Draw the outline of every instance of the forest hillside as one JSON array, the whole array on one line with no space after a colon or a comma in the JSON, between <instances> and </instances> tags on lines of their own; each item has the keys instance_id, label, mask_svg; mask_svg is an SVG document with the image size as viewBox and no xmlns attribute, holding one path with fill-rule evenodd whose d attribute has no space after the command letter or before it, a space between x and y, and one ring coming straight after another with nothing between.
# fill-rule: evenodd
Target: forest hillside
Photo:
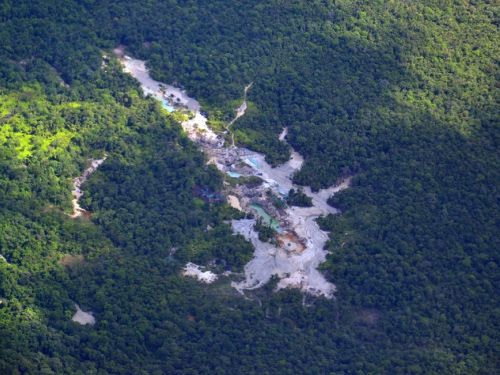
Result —
<instances>
[{"instance_id":1,"label":"forest hillside","mask_svg":"<svg viewBox=\"0 0 500 375\"><path fill-rule=\"evenodd\" d=\"M311 0L278 1L174 0L5 0L0 6L0 374L497 374L500 366L500 151L500 5L495 1L425 0L415 4L407 1ZM277 279L242 298L225 279L208 286L179 275L188 260L204 265L215 259L220 271L240 272L252 256L252 245L233 233L227 221L244 215L224 203L201 200L192 193L195 186L221 192L224 178L213 166L206 167L206 157L181 129L178 116L167 113L156 100L144 97L137 82L123 71L111 50L124 44L132 56L145 60L154 79L182 86L201 103L214 127L231 120L249 82L247 113L233 124L236 144L264 153L273 166L287 161L292 147L306 159L294 182L318 190L353 175L351 186L328 200L342 215L321 217L317 222L331 234L326 246L330 253L320 270L338 287L334 299L304 297L296 290L273 292ZM71 219L73 179L88 167L88 158L108 158L83 186L81 204L91 215ZM83 326L72 321L76 301L84 311L92 310L97 324ZM288 127L287 144L277 139L283 128Z\"/></svg>"}]
</instances>

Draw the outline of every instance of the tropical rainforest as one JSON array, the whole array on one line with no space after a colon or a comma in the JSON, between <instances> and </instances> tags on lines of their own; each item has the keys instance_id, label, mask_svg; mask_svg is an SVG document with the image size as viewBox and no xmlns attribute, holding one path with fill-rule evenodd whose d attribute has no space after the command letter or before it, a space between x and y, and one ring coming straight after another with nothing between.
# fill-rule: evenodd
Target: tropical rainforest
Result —
<instances>
[{"instance_id":1,"label":"tropical rainforest","mask_svg":"<svg viewBox=\"0 0 500 375\"><path fill-rule=\"evenodd\" d=\"M398 0L236 0L4 0L0 6L0 374L496 374L500 373L500 6L496 0L425 0L417 2ZM331 197L329 203L342 213L317 219L321 227L329 232L328 258L320 270L338 287L334 299L301 295L297 290L274 291L277 279L241 297L224 277L210 286L179 275L188 260L222 271L240 272L252 256L252 245L233 233L227 221L245 216L222 201L201 199L195 189L223 190L223 177L181 129L177 117L164 111L159 102L143 95L138 83L123 71L111 50L122 43L133 56L146 60L155 80L182 85L201 102L212 123L229 122L249 82L247 113L233 124L237 144L265 153L268 161L277 166L290 158L290 145L306 159L303 167L293 181L318 191L352 175L351 187ZM80 204L92 214L71 219L73 181L88 165L88 159L107 156L106 160L84 185ZM95 325L81 325L72 321L76 303L96 317ZM277 139L283 128L288 126L287 144ZM297 192L301 206L309 203Z\"/></svg>"}]
</instances>

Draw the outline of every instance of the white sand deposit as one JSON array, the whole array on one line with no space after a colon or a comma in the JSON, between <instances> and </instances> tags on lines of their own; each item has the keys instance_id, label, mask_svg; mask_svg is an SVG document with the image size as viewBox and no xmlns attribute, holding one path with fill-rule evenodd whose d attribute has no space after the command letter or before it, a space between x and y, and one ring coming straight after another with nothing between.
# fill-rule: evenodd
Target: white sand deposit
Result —
<instances>
[{"instance_id":1,"label":"white sand deposit","mask_svg":"<svg viewBox=\"0 0 500 375\"><path fill-rule=\"evenodd\" d=\"M208 284L212 283L217 280L218 276L210 271L206 271L204 272L201 270L202 266L197 265L193 263L189 262L183 270L182 274L185 276L195 277L200 281Z\"/></svg>"},{"instance_id":2,"label":"white sand deposit","mask_svg":"<svg viewBox=\"0 0 500 375\"><path fill-rule=\"evenodd\" d=\"M153 80L150 76L145 61L134 59L125 55L123 46L120 46L114 49L115 54L119 57L120 61L124 67L124 72L129 73L139 81L146 96L148 94L162 98L165 96L169 98L194 112L199 111L201 107L198 101L191 98L180 88Z\"/></svg>"},{"instance_id":3,"label":"white sand deposit","mask_svg":"<svg viewBox=\"0 0 500 375\"><path fill-rule=\"evenodd\" d=\"M92 325L95 324L95 319L93 316L91 311L87 312L82 311L79 306L79 305L75 303L75 308L76 306L77 311L72 318L72 321L80 323L81 325L90 324Z\"/></svg>"},{"instance_id":4,"label":"white sand deposit","mask_svg":"<svg viewBox=\"0 0 500 375\"><path fill-rule=\"evenodd\" d=\"M74 218L82 215L85 210L82 209L79 204L79 200L83 194L81 187L88 179L91 174L106 160L106 156L102 159L88 159L90 163L90 167L83 171L82 176L73 179L74 184L74 188L72 192L74 199L72 200L73 208L73 214L68 216Z\"/></svg>"}]
</instances>

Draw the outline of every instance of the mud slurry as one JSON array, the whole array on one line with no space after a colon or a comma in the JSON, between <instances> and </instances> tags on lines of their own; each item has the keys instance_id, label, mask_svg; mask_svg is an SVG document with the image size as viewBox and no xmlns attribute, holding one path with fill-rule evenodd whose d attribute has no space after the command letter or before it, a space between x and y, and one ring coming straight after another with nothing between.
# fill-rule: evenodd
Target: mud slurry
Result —
<instances>
[{"instance_id":1,"label":"mud slurry","mask_svg":"<svg viewBox=\"0 0 500 375\"><path fill-rule=\"evenodd\" d=\"M304 193L312 199L313 207L288 207L286 203L287 196L291 188L298 189L292 182L292 175L301 168L304 160L301 155L294 151L288 162L276 168L272 168L265 160L265 155L247 149L235 147L224 147L224 139L214 133L206 124L207 120L199 111L199 103L193 99L183 97L183 109L190 109L195 116L181 124L191 140L197 142L209 158L208 164L213 164L224 174L240 175L235 183L225 184L226 193L230 204L237 209L257 216L258 212L252 206L261 208L271 218L279 222L280 234L271 242L261 242L255 229L256 219L233 220L231 224L234 232L242 235L255 246L254 258L245 267L244 272L245 280L231 283L241 294L246 290L259 288L268 282L274 274L280 278L277 288L297 288L312 295L332 298L335 291L335 285L327 281L317 268L326 258L325 244L328 238L327 234L321 230L316 222L317 217L331 213L336 213L336 209L327 204L327 199L336 192L348 187L350 179L345 180L333 187L313 193L309 187L304 188ZM159 92L167 85L151 80L143 62L136 60L132 63L121 58L126 71L138 78L146 94L153 88ZM210 283L217 279L217 275L208 274L195 264L189 263L184 270L185 276L193 276L204 282ZM236 118L227 127L244 114L246 100L237 110ZM278 138L286 143L287 128ZM140 74L133 74L134 65L139 67ZM245 95L250 85L245 88Z\"/></svg>"}]
</instances>

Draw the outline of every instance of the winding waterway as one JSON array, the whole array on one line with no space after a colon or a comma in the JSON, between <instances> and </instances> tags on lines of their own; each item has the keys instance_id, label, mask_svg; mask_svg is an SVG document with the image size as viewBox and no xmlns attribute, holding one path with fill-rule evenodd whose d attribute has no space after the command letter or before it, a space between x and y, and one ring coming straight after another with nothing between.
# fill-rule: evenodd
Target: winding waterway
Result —
<instances>
[{"instance_id":1,"label":"winding waterway","mask_svg":"<svg viewBox=\"0 0 500 375\"><path fill-rule=\"evenodd\" d=\"M289 207L275 212L273 218L261 207L259 202L263 202L272 208L266 197L265 191L271 190L277 197L286 196L291 188L299 188L292 183L292 175L300 169L304 161L301 155L294 151L289 161L276 168L272 168L265 160L265 155L247 149L235 147L233 140L231 147L225 149L223 139L215 134L206 124L207 119L200 114L200 104L180 90L169 85L155 81L150 77L143 61L123 58L123 50L115 50L124 67L124 71L132 74L141 83L144 93L162 97L166 87L180 97L185 108L189 109L195 114L194 118L181 124L191 140L199 143L201 147L209 156L210 161L223 173L230 171L233 176L237 174L247 177L256 176L263 180L263 184L259 187L247 189L240 188L236 189L227 188L229 192L229 202L240 210L250 212L258 207L257 211L263 216L268 215L269 222L280 228L284 235L294 239L300 246L285 243L278 245L260 241L255 228L255 219L232 220L233 231L242 235L255 246L254 258L244 267L245 281L231 283L240 292L261 287L275 274L281 278L277 289L292 287L314 295L323 295L328 298L332 298L335 291L335 285L327 281L317 268L326 258L325 244L328 238L327 233L321 230L315 220L318 216L336 212L335 208L327 205L327 199L336 192L348 187L349 179L335 186L315 193L307 186L303 191L312 199L313 207ZM191 263L186 266L184 274L197 277L204 282L211 282L218 278L201 272L199 267ZM226 127L230 135L230 125L245 113L247 92L252 83L244 88L244 101L236 111L237 115ZM286 127L278 138L285 142L287 131Z\"/></svg>"}]
</instances>

